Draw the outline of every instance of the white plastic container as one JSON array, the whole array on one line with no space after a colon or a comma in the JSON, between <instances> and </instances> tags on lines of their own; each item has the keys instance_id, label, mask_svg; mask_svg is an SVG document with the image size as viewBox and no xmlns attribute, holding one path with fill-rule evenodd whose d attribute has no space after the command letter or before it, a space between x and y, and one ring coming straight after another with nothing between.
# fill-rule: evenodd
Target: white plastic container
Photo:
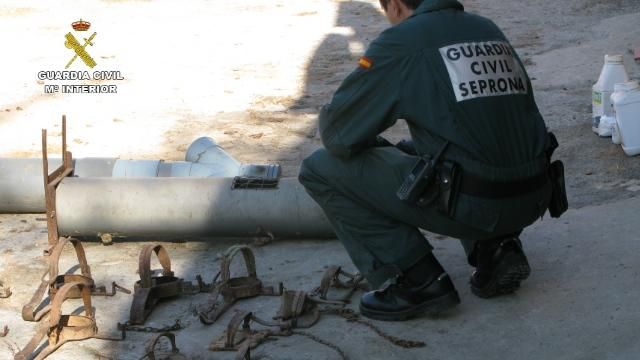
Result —
<instances>
[{"instance_id":1,"label":"white plastic container","mask_svg":"<svg viewBox=\"0 0 640 360\"><path fill-rule=\"evenodd\" d=\"M599 135L599 130L600 120L602 116L613 116L610 99L610 97L614 91L614 85L617 83L624 83L630 81L623 63L623 55L605 55L605 62L597 82L593 85L592 92L592 104L593 108L592 123L592 130ZM607 129L603 129L603 133L607 134ZM611 136L610 129L607 136Z\"/></svg>"},{"instance_id":2,"label":"white plastic container","mask_svg":"<svg viewBox=\"0 0 640 360\"><path fill-rule=\"evenodd\" d=\"M622 148L627 155L632 156L640 154L640 84L637 80L616 85L616 91L611 97L611 101L615 110L616 121L618 126L620 139L622 144Z\"/></svg>"},{"instance_id":3,"label":"white plastic container","mask_svg":"<svg viewBox=\"0 0 640 360\"><path fill-rule=\"evenodd\" d=\"M620 145L621 143L620 131L617 122L616 115L617 115L614 103L615 98L620 96L624 92L628 90L633 90L636 82L631 82L629 83L618 83L614 85L614 92L611 96L611 105L613 109L613 115L614 121L611 128L611 138L613 144ZM602 126L599 126L600 130L602 129ZM601 118L601 122L604 120Z\"/></svg>"}]
</instances>

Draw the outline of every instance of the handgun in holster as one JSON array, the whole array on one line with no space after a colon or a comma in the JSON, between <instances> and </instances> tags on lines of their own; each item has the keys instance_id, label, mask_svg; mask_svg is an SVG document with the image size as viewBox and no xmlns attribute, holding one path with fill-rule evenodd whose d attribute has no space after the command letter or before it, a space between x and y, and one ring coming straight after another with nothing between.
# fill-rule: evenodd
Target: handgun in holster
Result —
<instances>
[{"instance_id":1,"label":"handgun in holster","mask_svg":"<svg viewBox=\"0 0 640 360\"><path fill-rule=\"evenodd\" d=\"M396 194L399 199L405 202L419 207L423 207L431 204L438 200L438 209L447 215L451 215L454 209L457 192L458 167L454 162L440 160L449 143L447 141L434 157L427 155L419 158L398 190Z\"/></svg>"}]
</instances>

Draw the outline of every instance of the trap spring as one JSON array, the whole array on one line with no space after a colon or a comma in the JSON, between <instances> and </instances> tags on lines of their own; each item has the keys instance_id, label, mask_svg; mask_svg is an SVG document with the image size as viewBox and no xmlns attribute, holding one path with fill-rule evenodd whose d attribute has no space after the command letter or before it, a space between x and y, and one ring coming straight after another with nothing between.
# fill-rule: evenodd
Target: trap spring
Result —
<instances>
[{"instance_id":1,"label":"trap spring","mask_svg":"<svg viewBox=\"0 0 640 360\"><path fill-rule=\"evenodd\" d=\"M164 332L159 334L152 339L149 345L146 350L148 352L139 360L147 359L152 360L156 360L156 346L161 338L163 337L167 338L170 342L171 346L171 354L169 355L169 359L178 359L176 358L184 359L178 348L176 344L175 335L170 332Z\"/></svg>"},{"instance_id":2,"label":"trap spring","mask_svg":"<svg viewBox=\"0 0 640 360\"><path fill-rule=\"evenodd\" d=\"M88 285L92 296L114 296L117 290L130 294L131 292L113 282L110 293L105 286L96 287L91 275L91 273L82 244L79 240L71 238L61 238L51 252L49 258L49 267L42 277L41 283L29 303L22 308L22 316L25 321L38 321L49 311L50 307L41 302L45 292L48 290L49 297L54 297L59 289L66 284L79 281ZM80 274L59 274L59 260L64 247L68 243L72 244L76 253L80 269ZM81 292L77 288L73 288L68 295L69 298L81 298Z\"/></svg>"},{"instance_id":3,"label":"trap spring","mask_svg":"<svg viewBox=\"0 0 640 360\"><path fill-rule=\"evenodd\" d=\"M92 338L117 341L124 339L124 332L121 338L99 335L91 302L91 282L86 279L79 278L79 281L70 282L65 284L59 288L51 303L50 314L47 320L41 324L38 330L24 349L15 355L14 360L24 360L28 358L32 358L38 360L44 359L68 341L77 341ZM65 300L71 297L72 293L79 293L83 299L85 315L63 315L61 312L62 305ZM34 354L40 343L47 336L48 343L46 347Z\"/></svg>"}]
</instances>

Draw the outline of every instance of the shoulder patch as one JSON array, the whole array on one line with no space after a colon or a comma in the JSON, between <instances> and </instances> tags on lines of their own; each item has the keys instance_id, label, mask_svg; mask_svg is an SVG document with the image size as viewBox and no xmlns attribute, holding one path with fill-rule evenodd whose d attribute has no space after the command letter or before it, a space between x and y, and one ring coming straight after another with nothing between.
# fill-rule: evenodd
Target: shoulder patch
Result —
<instances>
[{"instance_id":1,"label":"shoulder patch","mask_svg":"<svg viewBox=\"0 0 640 360\"><path fill-rule=\"evenodd\" d=\"M359 59L358 66L364 69L369 69L373 66L373 62L370 58L363 56Z\"/></svg>"},{"instance_id":2,"label":"shoulder patch","mask_svg":"<svg viewBox=\"0 0 640 360\"><path fill-rule=\"evenodd\" d=\"M528 94L527 79L524 70L514 56L514 49L505 41L489 41L487 42L473 42L456 44L440 48L440 54L446 66L455 95L458 102L480 97L508 95L513 94Z\"/></svg>"}]
</instances>

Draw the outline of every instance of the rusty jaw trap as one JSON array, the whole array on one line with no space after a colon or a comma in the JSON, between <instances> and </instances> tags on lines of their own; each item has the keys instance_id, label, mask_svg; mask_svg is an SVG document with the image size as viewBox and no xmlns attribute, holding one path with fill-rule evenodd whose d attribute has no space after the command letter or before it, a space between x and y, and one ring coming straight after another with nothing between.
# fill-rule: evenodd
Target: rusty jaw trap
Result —
<instances>
[{"instance_id":1,"label":"rusty jaw trap","mask_svg":"<svg viewBox=\"0 0 640 360\"><path fill-rule=\"evenodd\" d=\"M32 297L29 303L22 307L22 318L26 321L40 321L51 309L51 305L46 305L46 301L42 301L44 295L47 290L50 298L54 297L61 287L68 283L77 282L85 283L89 290L91 295L96 296L114 296L117 289L130 295L131 291L120 286L113 281L110 293L105 286L96 286L91 274L90 267L87 262L85 252L81 242L79 240L71 238L61 238L50 253L49 260L49 267L42 276L42 280L40 285ZM81 274L58 274L59 260L62 252L65 245L69 243L73 245L79 264ZM69 298L81 298L81 292L77 289L72 289L68 295Z\"/></svg>"},{"instance_id":2,"label":"rusty jaw trap","mask_svg":"<svg viewBox=\"0 0 640 360\"><path fill-rule=\"evenodd\" d=\"M41 283L29 303L22 308L22 316L25 321L40 321L45 315L49 314L48 318L40 324L40 328L23 350L15 355L15 359L25 359L29 356L35 359L43 359L68 341L75 341L93 338L108 340L123 340L125 335L123 331L122 338L99 335L91 302L91 296L112 296L119 290L126 293L131 292L113 282L109 293L105 286L95 286L82 244L78 239L59 237L55 203L56 195L56 189L62 180L73 173L71 152L66 151L66 116L62 116L62 142L63 164L52 173L48 174L47 135L46 129L42 130L43 173L47 214L48 243L49 247L44 253L48 258L48 268L43 275ZM73 245L79 264L81 274L59 274L59 262L64 246L69 243ZM82 298L84 303L85 316L75 315L61 315L61 309L62 303L69 298ZM44 336L48 336L48 345L40 351L36 349ZM41 300L47 290L50 303ZM32 354L35 350L38 354Z\"/></svg>"},{"instance_id":3,"label":"rusty jaw trap","mask_svg":"<svg viewBox=\"0 0 640 360\"><path fill-rule=\"evenodd\" d=\"M201 322L206 325L212 324L238 300L250 298L261 295L272 296L277 296L281 295L283 291L283 286L281 282L277 289L272 286L264 286L262 282L257 275L255 257L253 253L249 247L245 245L234 245L227 249L223 255L220 267L220 272L221 280L216 285L206 304L201 305L198 313ZM238 253L242 254L245 266L248 276L231 278L230 266L233 259Z\"/></svg>"},{"instance_id":4,"label":"rusty jaw trap","mask_svg":"<svg viewBox=\"0 0 640 360\"><path fill-rule=\"evenodd\" d=\"M122 332L121 338L99 335L91 302L91 294L111 296L119 287L113 282L111 294L103 287L97 288L91 277L90 270L80 241L68 238L61 240L58 230L55 203L56 188L65 177L73 174L72 155L66 149L66 117L63 115L63 164L49 175L46 142L46 130L42 130L43 156L43 171L47 212L48 240L50 247L44 254L51 255L49 269L43 276L42 283L31 302L22 310L24 319L40 320L48 311L50 315L24 349L15 356L15 360L21 360L31 356L38 360L46 357L66 342L95 338L109 340L123 340L127 330L135 330L135 324L142 324L160 300L180 295L213 291L208 302L199 308L199 318L205 324L213 323L238 300L260 295L281 296L281 307L274 321L266 321L246 311L238 311L229 324L221 339L212 341L209 348L214 351L237 350L237 359L250 359L250 350L275 336L301 335L333 349L345 360L347 355L336 345L298 329L309 328L318 322L321 314L332 314L340 316L350 322L357 322L370 328L378 334L395 345L407 348L426 346L421 342L401 339L388 335L374 325L363 320L354 311L344 308L355 291L363 289L362 276L349 274L334 266L327 269L319 286L309 294L303 291L284 290L282 283L276 288L264 286L257 276L254 256L250 248L244 245L233 246L226 251L221 262L221 269L211 285L204 283L198 274L196 285L174 276L167 251L160 245L148 245L143 248L139 257L140 281L136 282L129 322L117 326ZM81 275L58 275L58 262L63 246L69 242L73 243L80 265ZM63 302L71 297L83 297L86 315L62 315L60 309ZM229 269L232 260L237 253L242 253L248 276L232 278ZM178 353L174 334L163 332L155 338L145 357L153 359L155 345L160 337L167 337L172 343L172 353ZM337 299L328 299L328 292L330 287L350 289L347 295ZM157 255L162 267L162 276L155 276L150 267L152 253ZM53 298L50 306L36 304L47 289ZM31 354L46 335L50 344L36 354ZM250 326L251 321L269 328L262 330L252 330ZM177 323L168 330L178 330L183 328ZM347 281L340 281L340 275L348 277ZM334 307L321 309L317 305ZM216 282L219 275L222 279Z\"/></svg>"},{"instance_id":5,"label":"rusty jaw trap","mask_svg":"<svg viewBox=\"0 0 640 360\"><path fill-rule=\"evenodd\" d=\"M58 289L51 303L49 316L47 320L41 323L39 328L25 348L15 355L14 360L25 360L29 358L36 360L40 360L45 358L67 342L84 340L92 338L115 341L124 340L124 331L121 337L114 337L99 334L91 302L91 282L86 278L80 277L75 281L66 283ZM65 315L61 313L61 308L64 301L70 298L75 294L79 294L83 299L85 315ZM46 336L48 340L48 345L41 350L37 352L38 346Z\"/></svg>"},{"instance_id":6,"label":"rusty jaw trap","mask_svg":"<svg viewBox=\"0 0 640 360\"><path fill-rule=\"evenodd\" d=\"M236 360L246 359L251 360L250 352L264 342L278 337L296 335L303 336L332 349L340 355L342 359L348 359L347 354L337 345L300 329L310 328L318 322L322 314L335 315L343 318L350 323L358 323L371 329L384 339L397 346L405 348L415 348L427 346L424 342L403 339L390 335L371 323L360 318L359 314L350 309L345 308L354 292L360 290L366 290L366 286L363 282L364 278L359 274L351 274L344 271L338 266L330 266L325 272L319 286L310 293L304 291L286 290L281 293L281 304L278 314L270 321L265 320L248 311L238 310L229 323L226 330L221 336L210 343L209 347L210 351L236 351ZM347 294L333 299L328 296L330 288L347 289ZM252 322L267 327L256 331L250 327ZM346 277L346 282L340 279Z\"/></svg>"},{"instance_id":7,"label":"rusty jaw trap","mask_svg":"<svg viewBox=\"0 0 640 360\"><path fill-rule=\"evenodd\" d=\"M181 295L193 295L202 292L210 292L213 288L213 284L206 284L200 275L196 276L197 284L195 285L189 281L184 280L175 276L171 268L171 261L168 252L162 245L156 244L150 244L143 247L139 255L139 271L140 279L135 283L134 290L134 296L130 311L130 318L128 322L124 324L118 324L119 328L126 329L131 329L131 325L142 325L150 314L158 302L164 299L175 297ZM155 253L162 268L160 276L154 276L155 271L151 270L151 257Z\"/></svg>"}]
</instances>

